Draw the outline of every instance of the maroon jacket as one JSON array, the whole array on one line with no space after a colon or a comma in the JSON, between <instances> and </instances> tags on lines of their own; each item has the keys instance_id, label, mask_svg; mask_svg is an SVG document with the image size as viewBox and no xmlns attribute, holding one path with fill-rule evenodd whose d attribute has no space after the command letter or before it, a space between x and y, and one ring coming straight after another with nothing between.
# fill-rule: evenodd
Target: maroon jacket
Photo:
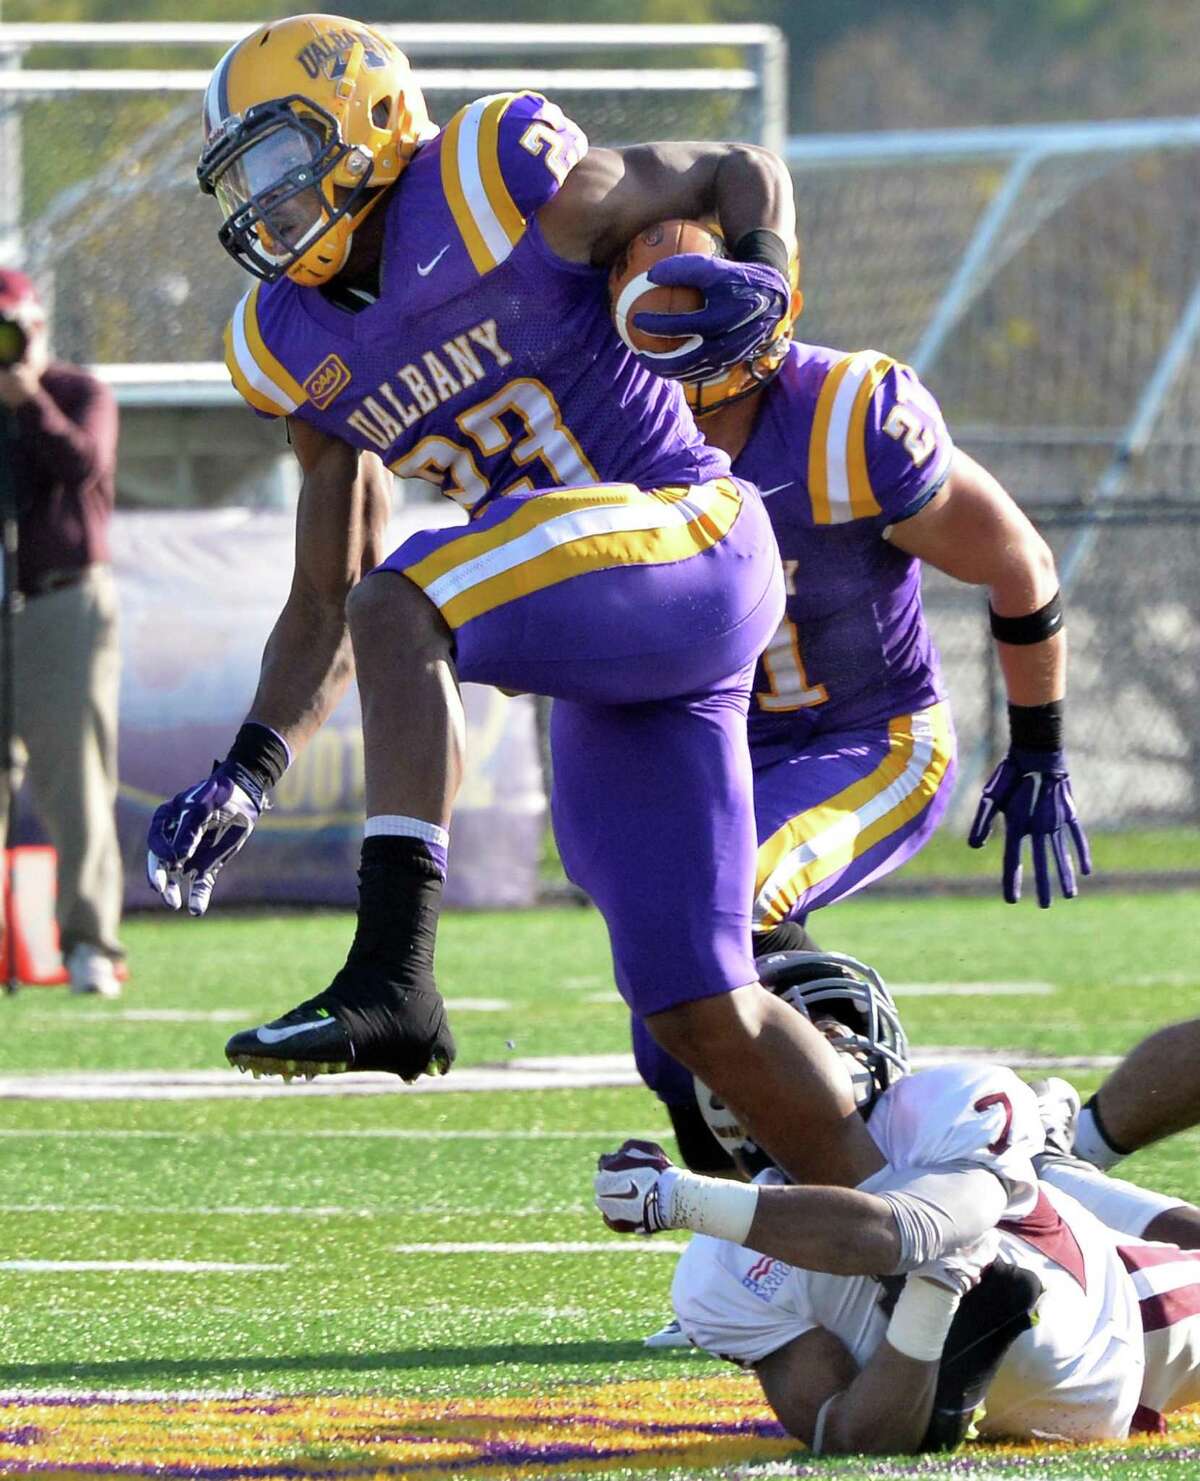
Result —
<instances>
[{"instance_id":1,"label":"maroon jacket","mask_svg":"<svg viewBox=\"0 0 1200 1481\"><path fill-rule=\"evenodd\" d=\"M114 504L118 421L116 404L111 390L83 368L55 361L44 372L38 394L15 411L16 438L12 448L12 478L18 513L18 588L29 597L42 592L48 575L109 561L108 524Z\"/></svg>"}]
</instances>

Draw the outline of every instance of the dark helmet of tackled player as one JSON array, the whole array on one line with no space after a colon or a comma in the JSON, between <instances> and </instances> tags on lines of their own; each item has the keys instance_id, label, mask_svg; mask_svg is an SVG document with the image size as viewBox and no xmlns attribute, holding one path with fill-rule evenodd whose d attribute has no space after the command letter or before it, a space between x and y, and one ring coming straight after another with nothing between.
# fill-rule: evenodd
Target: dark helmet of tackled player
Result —
<instances>
[{"instance_id":1,"label":"dark helmet of tackled player","mask_svg":"<svg viewBox=\"0 0 1200 1481\"><path fill-rule=\"evenodd\" d=\"M811 1021L834 1020L844 1031L829 1038L834 1048L844 1056L851 1075L857 1108L867 1119L880 1095L910 1071L907 1038L890 992L875 970L855 958L835 953L787 951L760 958L757 963L761 982ZM745 1174L753 1175L771 1162L740 1125L736 1113L697 1078L693 1084L702 1115L716 1138Z\"/></svg>"}]
</instances>

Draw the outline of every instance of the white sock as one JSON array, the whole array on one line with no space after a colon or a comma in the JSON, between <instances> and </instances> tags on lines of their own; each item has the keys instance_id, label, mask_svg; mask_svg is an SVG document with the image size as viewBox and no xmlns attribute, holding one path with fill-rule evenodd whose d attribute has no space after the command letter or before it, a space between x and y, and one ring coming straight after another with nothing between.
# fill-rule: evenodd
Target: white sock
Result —
<instances>
[{"instance_id":1,"label":"white sock","mask_svg":"<svg viewBox=\"0 0 1200 1481\"><path fill-rule=\"evenodd\" d=\"M448 848L449 836L448 830L426 821L404 815L385 814L368 817L365 822L364 837L383 836L411 837L439 846L443 849Z\"/></svg>"},{"instance_id":2,"label":"white sock","mask_svg":"<svg viewBox=\"0 0 1200 1481\"><path fill-rule=\"evenodd\" d=\"M1125 1153L1114 1149L1103 1135L1090 1102L1082 1108L1079 1114L1073 1148L1074 1154L1103 1170L1110 1168L1123 1159Z\"/></svg>"}]
</instances>

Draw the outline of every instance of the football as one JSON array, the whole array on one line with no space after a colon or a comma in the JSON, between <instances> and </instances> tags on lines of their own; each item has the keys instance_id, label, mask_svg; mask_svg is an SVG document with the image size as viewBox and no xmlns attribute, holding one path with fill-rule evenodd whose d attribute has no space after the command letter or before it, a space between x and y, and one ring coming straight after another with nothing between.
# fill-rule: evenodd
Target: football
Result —
<instances>
[{"instance_id":1,"label":"football","mask_svg":"<svg viewBox=\"0 0 1200 1481\"><path fill-rule=\"evenodd\" d=\"M661 259L681 253L699 253L711 256L723 255L722 240L697 222L686 220L668 220L648 227L628 243L611 268L609 276L609 299L614 325L624 344L644 358L668 360L674 353L694 343L694 336L666 336L649 334L634 325L634 316L640 312L687 313L703 307L703 295L698 289L681 286L655 286L645 275ZM659 372L669 375L669 364L663 363Z\"/></svg>"}]
</instances>

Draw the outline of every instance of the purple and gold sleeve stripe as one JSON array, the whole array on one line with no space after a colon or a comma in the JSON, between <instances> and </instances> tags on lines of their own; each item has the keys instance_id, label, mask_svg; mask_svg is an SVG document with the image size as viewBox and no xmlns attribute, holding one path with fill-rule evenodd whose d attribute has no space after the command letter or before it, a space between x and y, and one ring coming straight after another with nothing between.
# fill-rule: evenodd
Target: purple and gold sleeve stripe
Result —
<instances>
[{"instance_id":1,"label":"purple and gold sleeve stripe","mask_svg":"<svg viewBox=\"0 0 1200 1481\"><path fill-rule=\"evenodd\" d=\"M238 303L225 334L225 357L234 385L251 406L267 415L285 416L297 410L307 399L304 389L268 347L261 332L258 317L258 297L263 284L256 284Z\"/></svg>"},{"instance_id":2,"label":"purple and gold sleeve stripe","mask_svg":"<svg viewBox=\"0 0 1200 1481\"><path fill-rule=\"evenodd\" d=\"M819 394L810 438L808 480L815 525L836 524L879 514L882 510L871 486L866 457L866 432L869 409L879 385L897 362L875 350L864 350L845 356L830 371Z\"/></svg>"},{"instance_id":3,"label":"purple and gold sleeve stripe","mask_svg":"<svg viewBox=\"0 0 1200 1481\"><path fill-rule=\"evenodd\" d=\"M685 560L718 544L731 531L742 505L742 495L733 480L721 479L700 486L643 491L626 484L577 491L556 491L521 503L513 513L495 523L444 543L403 571L436 604L450 627L456 628L503 605L582 574L629 565L655 566Z\"/></svg>"},{"instance_id":4,"label":"purple and gold sleeve stripe","mask_svg":"<svg viewBox=\"0 0 1200 1481\"><path fill-rule=\"evenodd\" d=\"M786 919L805 894L851 864L887 836L902 829L932 803L953 760L954 744L947 704L940 703L909 715L895 716L888 724L888 751L873 772L833 796L793 818L762 843L758 849L753 923L755 929L768 929Z\"/></svg>"},{"instance_id":5,"label":"purple and gold sleeve stripe","mask_svg":"<svg viewBox=\"0 0 1200 1481\"><path fill-rule=\"evenodd\" d=\"M442 185L456 224L478 273L484 275L506 259L525 233L526 221L508 189L500 163L499 130L504 113L523 94L509 93L480 99L459 111L447 126L441 149Z\"/></svg>"}]
</instances>

